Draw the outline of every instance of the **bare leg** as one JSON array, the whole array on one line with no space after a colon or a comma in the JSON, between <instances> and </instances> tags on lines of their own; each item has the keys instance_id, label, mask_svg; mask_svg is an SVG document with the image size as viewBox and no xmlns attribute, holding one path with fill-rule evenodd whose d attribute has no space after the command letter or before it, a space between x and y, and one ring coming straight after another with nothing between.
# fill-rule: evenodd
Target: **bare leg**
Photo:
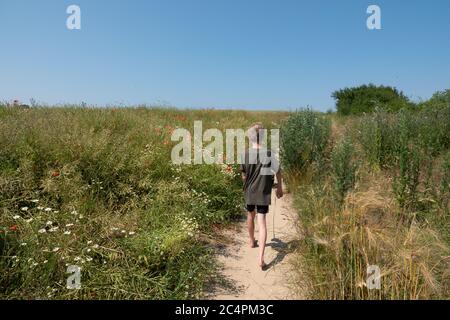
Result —
<instances>
[{"instance_id":1,"label":"bare leg","mask_svg":"<svg viewBox=\"0 0 450 320\"><path fill-rule=\"evenodd\" d=\"M252 247L253 248L255 244L254 229L255 229L254 221L256 213L255 211L251 212L248 212L247 217L247 224L249 237L250 243L249 241L250 247Z\"/></svg>"},{"instance_id":2,"label":"bare leg","mask_svg":"<svg viewBox=\"0 0 450 320\"><path fill-rule=\"evenodd\" d=\"M266 218L266 214L258 214L257 217L258 221L259 235L259 263L261 267L265 265L264 259L264 255L267 236Z\"/></svg>"}]
</instances>

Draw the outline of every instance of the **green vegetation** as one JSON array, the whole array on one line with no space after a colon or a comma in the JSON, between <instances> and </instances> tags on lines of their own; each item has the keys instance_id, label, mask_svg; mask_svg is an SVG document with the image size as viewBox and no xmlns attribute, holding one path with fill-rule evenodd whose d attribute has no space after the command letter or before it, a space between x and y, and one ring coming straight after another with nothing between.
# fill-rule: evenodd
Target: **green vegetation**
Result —
<instances>
[{"instance_id":1,"label":"green vegetation","mask_svg":"<svg viewBox=\"0 0 450 320\"><path fill-rule=\"evenodd\" d=\"M262 120L267 128L272 127L287 114L281 113L207 110L191 111L152 108L96 109L69 107L65 108L0 109L0 299L176 299L201 297L204 286L214 269L210 246L206 240L216 235L215 230L242 213L242 186L236 168L223 165L171 165L170 154L173 143L169 140L171 131L179 126L192 130L194 120L203 120L204 128L247 128L251 123ZM82 288L78 290L66 290L67 268L71 264L82 268L81 276Z\"/></svg>"},{"instance_id":2,"label":"green vegetation","mask_svg":"<svg viewBox=\"0 0 450 320\"><path fill-rule=\"evenodd\" d=\"M291 115L281 128L281 138L282 142L281 149L281 154L283 158L283 165L292 172L301 170L309 166L314 162L319 162L323 157L326 145L330 132L330 121L316 113L307 109L308 110L298 111Z\"/></svg>"},{"instance_id":3,"label":"green vegetation","mask_svg":"<svg viewBox=\"0 0 450 320\"><path fill-rule=\"evenodd\" d=\"M356 115L373 112L377 108L387 111L394 112L406 107L412 107L413 105L406 96L395 88L384 86L376 86L372 84L351 88L347 88L336 91L331 95L336 101L336 106L338 114L343 115Z\"/></svg>"},{"instance_id":4,"label":"green vegetation","mask_svg":"<svg viewBox=\"0 0 450 320\"><path fill-rule=\"evenodd\" d=\"M347 117L322 116L332 118L332 132L320 148L323 152L319 160L311 153L300 153L304 157L286 158L292 168L301 167L302 171L294 170L295 178L288 179L288 186L294 193L295 203L299 213L300 227L304 240L299 250L297 262L302 270L302 284L306 280L309 284L309 294L312 299L447 299L450 295L449 255L450 251L449 167L450 143L450 105L440 105L435 97L430 100L429 105L440 106L416 109L404 108L394 113L398 108L397 103L384 109L378 108L371 114ZM376 265L381 269L381 290L369 290L366 285L367 266ZM297 138L294 130L282 129L284 134L283 145L288 145ZM308 146L306 150L315 149L314 135L302 135L302 144ZM310 114L296 114L292 116L296 118L309 117ZM294 120L290 119L284 125L288 125Z\"/></svg>"}]
</instances>

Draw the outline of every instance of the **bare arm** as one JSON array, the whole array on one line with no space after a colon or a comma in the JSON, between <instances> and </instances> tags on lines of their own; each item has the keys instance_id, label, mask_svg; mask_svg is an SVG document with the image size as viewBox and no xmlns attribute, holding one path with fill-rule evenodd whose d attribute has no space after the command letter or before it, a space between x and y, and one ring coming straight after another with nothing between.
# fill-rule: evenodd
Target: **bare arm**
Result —
<instances>
[{"instance_id":1,"label":"bare arm","mask_svg":"<svg viewBox=\"0 0 450 320\"><path fill-rule=\"evenodd\" d=\"M276 194L277 198L279 198L283 197L283 186L282 188L283 183L282 174L280 169L276 175L277 181L277 187Z\"/></svg>"}]
</instances>

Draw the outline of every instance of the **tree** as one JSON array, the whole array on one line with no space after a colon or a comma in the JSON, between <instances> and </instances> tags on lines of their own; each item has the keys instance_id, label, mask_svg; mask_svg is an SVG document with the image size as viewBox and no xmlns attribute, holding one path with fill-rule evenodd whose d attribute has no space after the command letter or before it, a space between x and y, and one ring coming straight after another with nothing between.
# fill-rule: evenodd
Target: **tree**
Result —
<instances>
[{"instance_id":1,"label":"tree","mask_svg":"<svg viewBox=\"0 0 450 320\"><path fill-rule=\"evenodd\" d=\"M332 96L336 102L337 113L341 115L346 115L368 113L372 112L377 108L393 112L397 111L405 107L412 107L413 105L406 96L395 88L387 86L376 86L372 84L364 85L358 87L346 88L333 92Z\"/></svg>"},{"instance_id":2,"label":"tree","mask_svg":"<svg viewBox=\"0 0 450 320\"><path fill-rule=\"evenodd\" d=\"M420 109L421 108L445 108L450 106L450 89L449 89L442 91L438 91L428 100L419 104Z\"/></svg>"}]
</instances>

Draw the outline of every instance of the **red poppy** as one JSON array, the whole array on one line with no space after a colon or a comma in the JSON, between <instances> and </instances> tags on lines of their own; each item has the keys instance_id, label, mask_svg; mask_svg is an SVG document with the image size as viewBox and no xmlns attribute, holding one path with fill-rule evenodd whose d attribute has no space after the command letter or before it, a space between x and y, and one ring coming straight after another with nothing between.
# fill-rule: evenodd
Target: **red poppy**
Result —
<instances>
[{"instance_id":1,"label":"red poppy","mask_svg":"<svg viewBox=\"0 0 450 320\"><path fill-rule=\"evenodd\" d=\"M10 231L14 231L18 230L18 225L14 225L9 228Z\"/></svg>"},{"instance_id":2,"label":"red poppy","mask_svg":"<svg viewBox=\"0 0 450 320\"><path fill-rule=\"evenodd\" d=\"M51 176L54 178L60 176L60 172L58 170L54 170L56 171L53 171Z\"/></svg>"},{"instance_id":3,"label":"red poppy","mask_svg":"<svg viewBox=\"0 0 450 320\"><path fill-rule=\"evenodd\" d=\"M227 166L227 171L230 172L232 171L232 166L230 165Z\"/></svg>"},{"instance_id":4,"label":"red poppy","mask_svg":"<svg viewBox=\"0 0 450 320\"><path fill-rule=\"evenodd\" d=\"M170 143L166 140L164 140L163 144L166 145L168 145Z\"/></svg>"}]
</instances>

